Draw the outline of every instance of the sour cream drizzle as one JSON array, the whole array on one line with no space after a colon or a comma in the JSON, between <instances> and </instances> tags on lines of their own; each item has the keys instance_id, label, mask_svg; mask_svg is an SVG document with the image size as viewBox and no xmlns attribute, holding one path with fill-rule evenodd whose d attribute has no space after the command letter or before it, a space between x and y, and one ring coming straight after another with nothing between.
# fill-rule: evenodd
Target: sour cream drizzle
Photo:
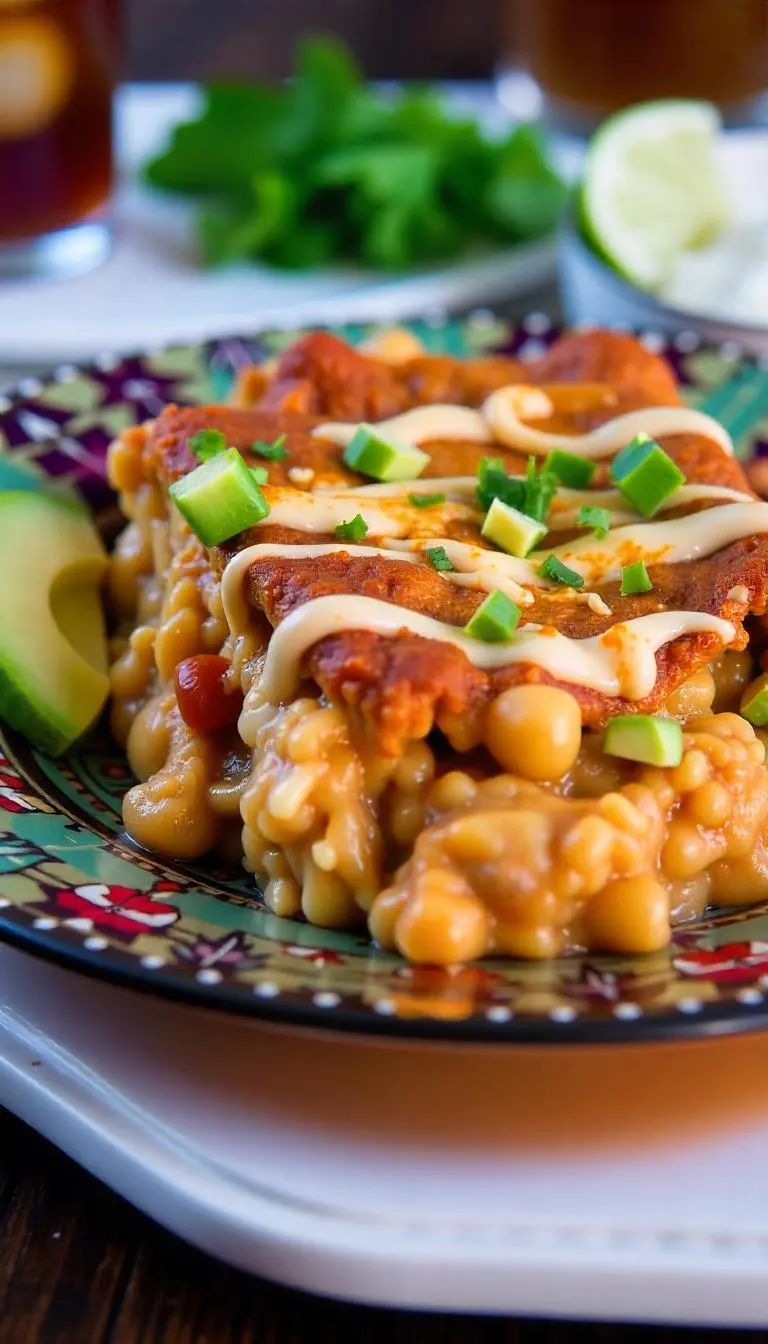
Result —
<instances>
[{"instance_id":1,"label":"sour cream drizzle","mask_svg":"<svg viewBox=\"0 0 768 1344\"><path fill-rule=\"evenodd\" d=\"M331 635L358 629L391 636L404 632L454 645L477 667L488 671L517 663L534 663L557 679L630 700L640 700L652 690L656 679L656 654L663 645L685 634L711 633L726 646L736 637L733 625L719 617L697 611L661 611L614 625L599 635L579 641L548 626L523 625L510 643L492 644L471 638L459 627L378 599L352 593L314 598L291 611L272 633L259 683L259 696L277 702L292 697L300 681L302 658L315 643ZM536 571L550 547L525 559L439 535L449 522L477 519L476 477L456 476L302 492L277 487L269 490L271 513L265 522L310 534L328 534L359 511L373 537L387 538L384 546L351 545L343 542L305 545L256 544L231 558L221 579L224 610L233 634L244 632L249 621L243 581L251 563L272 556L305 560L337 553L423 564L427 547L441 545L455 568L440 573L447 582L489 590L500 587L522 605L531 605L535 590L557 588ZM575 528L579 509L585 502L609 509L613 522L626 522L601 541L588 534L555 548L554 554L591 584L617 578L623 565L641 559L649 563L686 561L709 555L740 538L768 532L768 506L727 487L688 484L668 499L661 512L705 501L728 501L675 519L639 520L618 491L559 490L549 518L551 530ZM492 393L480 411L449 405L424 406L379 423L378 428L388 439L415 444L441 439L497 443L541 456L559 447L586 458L607 458L642 430L654 437L686 433L705 435L730 454L733 446L725 430L711 417L685 407L651 407L617 416L584 435L550 434L523 421L543 417L555 409L543 389L512 386ZM356 425L329 422L313 432L344 447L352 438ZM406 500L409 494L446 494L447 500L420 510Z\"/></svg>"},{"instance_id":2,"label":"sour cream drizzle","mask_svg":"<svg viewBox=\"0 0 768 1344\"><path fill-rule=\"evenodd\" d=\"M456 440L498 444L543 457L559 447L586 459L599 459L611 456L625 446L635 434L642 431L654 437L682 434L698 434L713 440L730 456L733 452L733 444L726 430L713 418L700 411L681 406L643 408L616 416L585 434L560 434L533 427L524 417L544 418L556 409L541 388L512 385L497 390L489 396L480 411L460 406L440 404L420 407L377 423L376 428L384 437L399 442L419 445L434 440ZM315 428L312 434L344 447L351 441L357 429L357 425L343 422L328 422Z\"/></svg>"},{"instance_id":3,"label":"sour cream drizzle","mask_svg":"<svg viewBox=\"0 0 768 1344\"><path fill-rule=\"evenodd\" d=\"M448 500L475 502L477 480L475 476L431 477L408 481L345 487L320 486L316 489L314 497L341 499L347 504L349 512L357 502L361 511L372 500L406 498L412 494L445 494ZM611 523L627 523L639 520L640 516L628 506L625 498L617 489L581 490L560 487L550 506L548 524L550 532L575 527L579 510L585 505L607 508L611 514ZM754 496L725 486L701 484L688 484L682 486L660 506L659 515L698 503L722 501L745 503L754 502ZM422 518L431 516L422 509Z\"/></svg>"},{"instance_id":4,"label":"sour cream drizzle","mask_svg":"<svg viewBox=\"0 0 768 1344\"><path fill-rule=\"evenodd\" d=\"M705 633L715 634L725 646L734 639L734 625L708 613L682 611L655 613L615 625L599 636L575 641L550 627L524 626L510 643L490 644L470 637L459 628L387 602L361 595L318 597L293 610L272 633L259 683L259 697L278 704L294 696L300 683L302 658L314 644L332 635L359 629L390 637L404 632L449 644L461 650L475 667L488 671L520 663L536 664L558 679L605 693L639 701L653 689L656 678L656 653L664 644L686 634ZM247 739L243 720L248 714L247 705L241 720L243 736Z\"/></svg>"},{"instance_id":5,"label":"sour cream drizzle","mask_svg":"<svg viewBox=\"0 0 768 1344\"><path fill-rule=\"evenodd\" d=\"M375 536L406 537L413 534L415 521L419 526L419 531L426 536L440 532L453 522L476 520L477 511L460 502L447 501L433 509L419 510L400 495L378 500L369 496L341 495L326 491L314 493L267 485L264 490L270 506L270 512L263 525L282 526L311 534L332 534L338 525L361 513L371 534ZM419 481L411 481L410 492L419 491Z\"/></svg>"}]
</instances>

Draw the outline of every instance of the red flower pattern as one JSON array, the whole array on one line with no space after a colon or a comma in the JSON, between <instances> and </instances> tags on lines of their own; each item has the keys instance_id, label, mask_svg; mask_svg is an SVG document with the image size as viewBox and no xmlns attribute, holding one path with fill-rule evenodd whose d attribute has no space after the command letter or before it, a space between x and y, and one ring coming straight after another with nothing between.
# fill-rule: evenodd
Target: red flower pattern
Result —
<instances>
[{"instance_id":1,"label":"red flower pattern","mask_svg":"<svg viewBox=\"0 0 768 1344\"><path fill-rule=\"evenodd\" d=\"M153 892L180 890L180 885L170 882L160 882L147 894L120 884L88 883L72 888L46 888L57 910L67 912L65 916L90 920L95 926L108 929L121 936L133 938L143 933L161 933L180 918L177 907L153 899Z\"/></svg>"}]
</instances>

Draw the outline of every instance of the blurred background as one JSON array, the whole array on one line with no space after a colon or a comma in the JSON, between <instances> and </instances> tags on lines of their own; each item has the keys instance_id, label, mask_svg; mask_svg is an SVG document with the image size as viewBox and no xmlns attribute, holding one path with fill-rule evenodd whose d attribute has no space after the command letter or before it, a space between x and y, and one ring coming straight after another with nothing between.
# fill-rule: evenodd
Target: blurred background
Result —
<instances>
[{"instance_id":1,"label":"blurred background","mask_svg":"<svg viewBox=\"0 0 768 1344\"><path fill-rule=\"evenodd\" d=\"M759 349L768 348L768 140L768 36L767 0L322 0L0 0L0 362L36 364L286 321L389 320L524 299L559 315L679 330L682 310L720 323L704 333L721 340L760 327ZM613 113L652 102L651 118L613 121L614 139L595 160L589 140ZM77 276L79 323L72 330L69 285Z\"/></svg>"},{"instance_id":2,"label":"blurred background","mask_svg":"<svg viewBox=\"0 0 768 1344\"><path fill-rule=\"evenodd\" d=\"M296 34L317 31L331 32L347 41L371 78L480 78L489 76L496 61L504 18L505 0L355 0L262 0L149 0L128 0L128 44L126 77L141 80L198 79L226 76L277 78L291 73Z\"/></svg>"}]
</instances>

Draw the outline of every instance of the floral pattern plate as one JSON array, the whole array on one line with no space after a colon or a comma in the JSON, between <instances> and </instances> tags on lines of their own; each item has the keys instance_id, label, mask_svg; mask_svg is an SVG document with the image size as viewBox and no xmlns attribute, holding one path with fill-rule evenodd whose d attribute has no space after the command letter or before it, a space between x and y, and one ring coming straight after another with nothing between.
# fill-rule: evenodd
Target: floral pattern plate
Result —
<instances>
[{"instance_id":1,"label":"floral pattern plate","mask_svg":"<svg viewBox=\"0 0 768 1344\"><path fill-rule=\"evenodd\" d=\"M69 755L55 762L35 752L16 734L0 737L0 937L77 969L196 1003L306 1026L485 1042L593 1042L654 1037L669 1033L718 1032L768 1025L768 903L733 911L718 911L678 929L669 950L637 959L575 955L547 964L490 960L451 971L412 967L372 946L360 933L328 931L277 918L266 909L251 878L209 865L176 865L137 850L121 830L120 803L130 778L126 760L101 729ZM115 521L114 503L103 476L107 442L122 428L157 413L166 401L200 402L224 396L236 369L249 360L266 357L294 339L297 332L274 332L126 358L104 357L85 369L61 368L46 383L26 379L14 396L0 400L0 449L34 464L50 477L76 483L100 519ZM505 349L533 356L558 334L542 314L534 314L514 329L483 310L462 322L412 325L430 349L455 353ZM726 384L743 362L736 348L706 349L685 331L669 343L655 332L642 339L671 359L694 405ZM738 450L768 452L768 418ZM357 341L371 330L357 325L339 331Z\"/></svg>"}]
</instances>

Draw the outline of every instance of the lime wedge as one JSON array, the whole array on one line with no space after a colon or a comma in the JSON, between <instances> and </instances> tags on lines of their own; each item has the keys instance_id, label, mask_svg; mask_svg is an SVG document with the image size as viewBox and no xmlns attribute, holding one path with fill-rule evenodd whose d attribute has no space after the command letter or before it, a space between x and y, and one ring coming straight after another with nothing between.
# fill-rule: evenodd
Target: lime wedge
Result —
<instances>
[{"instance_id":1,"label":"lime wedge","mask_svg":"<svg viewBox=\"0 0 768 1344\"><path fill-rule=\"evenodd\" d=\"M581 197L582 226L589 240L621 274L641 288L655 290L668 281L681 252L708 242L722 229L727 217L724 191L715 159L715 141L721 124L717 111L711 104L695 101L665 100L636 105L608 119L594 136L589 150Z\"/></svg>"}]
</instances>

